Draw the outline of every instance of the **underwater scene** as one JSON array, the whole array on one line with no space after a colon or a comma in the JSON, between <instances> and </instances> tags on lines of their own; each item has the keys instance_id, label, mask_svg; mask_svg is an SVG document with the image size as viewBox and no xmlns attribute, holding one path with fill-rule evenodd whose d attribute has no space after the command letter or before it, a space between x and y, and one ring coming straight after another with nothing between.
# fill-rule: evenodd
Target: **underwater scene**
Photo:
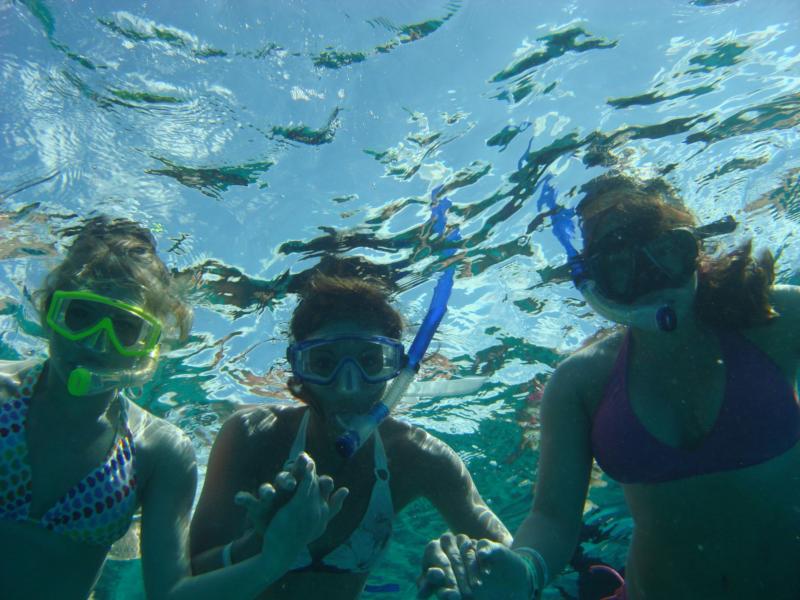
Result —
<instances>
[{"instance_id":1,"label":"underwater scene","mask_svg":"<svg viewBox=\"0 0 800 600\"><path fill-rule=\"evenodd\" d=\"M125 376L107 383L90 358L64 360L71 400L105 397L101 422L118 423L87 449L79 474L49 490L34 475L65 436L58 434L34 452L34 435L50 421L36 415L36 378L13 397L33 399L28 413L0 412L0 496L1 554L36 563L23 532L34 528L36 553L58 535L52 556L75 556L71 572L86 569L85 583L70 581L61 597L106 600L184 597L153 591L175 571L146 564L148 507L179 502L154 488L160 460L135 426L156 416L175 440L182 430L198 463L192 503L191 558L195 573L220 571L261 551L234 540L246 529L243 507L282 469L301 432L318 470L349 486L336 541L355 533L338 558L311 544L307 562L258 598L390 599L425 597L519 599L800 598L795 558L800 560L800 424L795 387L800 351L791 327L800 324L800 246L795 241L800 211L800 2L748 0L399 0L392 2L300 0L199 0L191 3L118 0L0 0L0 360L50 362L41 381L57 377L56 352L113 353ZM493 546L493 579L471 591L456 579L441 585L455 595L424 591L429 543L449 529L475 539L460 553L477 557L483 538L528 549L515 553ZM116 520L90 520L75 504L41 531L48 493L55 499L109 452L119 451L100 501ZM64 267L64 258L110 232L138 240L122 252L134 262L152 254L159 276L137 292L114 277L148 282L124 265ZM224 423L242 409L278 422L241 420L250 458L214 444ZM313 455L327 425L338 444L350 432L362 467L348 475L347 462ZM56 597L24 582L2 597ZM543 475L539 516L529 516L539 473ZM661 395L680 399L674 410L641 400ZM271 441L254 447L257 431L273 427ZM379 405L392 415L374 436ZM227 509L212 504L228 485ZM234 503L231 493L244 489L255 495ZM756 530L760 516L778 524ZM225 482L205 486L207 472Z\"/></svg>"}]
</instances>

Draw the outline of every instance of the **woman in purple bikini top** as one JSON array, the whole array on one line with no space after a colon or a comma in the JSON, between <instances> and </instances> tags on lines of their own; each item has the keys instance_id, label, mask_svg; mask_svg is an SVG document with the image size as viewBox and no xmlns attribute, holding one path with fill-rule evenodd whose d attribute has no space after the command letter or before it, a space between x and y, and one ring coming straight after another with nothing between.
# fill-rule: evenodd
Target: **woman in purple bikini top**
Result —
<instances>
[{"instance_id":1,"label":"woman in purple bikini top","mask_svg":"<svg viewBox=\"0 0 800 600\"><path fill-rule=\"evenodd\" d=\"M566 235L560 236L570 259L567 270L590 308L619 326L562 362L551 377L542 399L540 456L532 510L515 535L512 550L480 540L477 545L477 561L493 573L483 577L479 600L498 592L509 598L538 598L548 579L566 566L577 544L593 461L622 486L635 525L623 579L609 589L610 598L634 600L669 598L716 600L736 598L800 599L800 456L800 416L795 381L800 363L800 288L774 285L774 260L768 252L754 258L749 241L726 254L710 254L704 239L732 231L736 224L730 217L700 228L666 181L638 181L614 173L593 180L583 187L584 196L576 210L581 225L583 252L575 252Z\"/></svg>"}]
</instances>

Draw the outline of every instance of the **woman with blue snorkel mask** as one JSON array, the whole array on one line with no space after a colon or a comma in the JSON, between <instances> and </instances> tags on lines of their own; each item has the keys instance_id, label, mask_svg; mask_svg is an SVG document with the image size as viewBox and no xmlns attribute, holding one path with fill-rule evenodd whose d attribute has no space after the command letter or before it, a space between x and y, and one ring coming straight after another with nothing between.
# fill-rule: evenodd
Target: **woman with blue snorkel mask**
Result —
<instances>
[{"instance_id":1,"label":"woman with blue snorkel mask","mask_svg":"<svg viewBox=\"0 0 800 600\"><path fill-rule=\"evenodd\" d=\"M451 597L537 599L550 579L564 568L576 549L593 459L613 479L621 484L635 526L623 577L604 565L595 568L619 579L607 597L632 600L678 598L710 600L764 598L787 600L800 598L800 580L795 576L800 559L800 416L795 383L800 361L800 292L795 286L773 286L773 258L768 254L753 258L749 242L725 255L706 255L703 240L732 230L730 218L701 228L664 181L641 182L612 174L587 183L578 211L585 250L578 254L566 243L573 280L591 308L620 326L563 361L549 379L542 402L540 456L532 510L516 533L511 549L484 540L446 539L436 541L438 561L429 561L425 581L444 582L430 591Z\"/></svg>"},{"instance_id":2,"label":"woman with blue snorkel mask","mask_svg":"<svg viewBox=\"0 0 800 600\"><path fill-rule=\"evenodd\" d=\"M454 531L507 543L511 540L507 531L482 500L463 462L447 445L423 431L388 416L350 457L343 456L337 442L378 403L402 369L406 358L401 340L403 319L389 303L387 291L375 280L343 273L332 275L316 274L304 292L290 322L292 340L287 353L293 374L288 388L304 405L291 407L263 406L240 411L225 423L213 446L204 487L191 530L193 561L196 573L214 569L228 560L234 564L249 558L261 544L247 514L258 513L269 519L268 511L259 509L256 502L258 481L282 480L277 474L305 453L313 457L320 472L330 474L350 492L339 513L316 541L297 543L293 560L285 576L260 597L302 600L321 597L332 600L351 600L361 595L370 572L382 556L390 540L395 516L416 498L427 497ZM251 495L236 495L240 489L251 490ZM366 586L373 591L394 589Z\"/></svg>"},{"instance_id":3,"label":"woman with blue snorkel mask","mask_svg":"<svg viewBox=\"0 0 800 600\"><path fill-rule=\"evenodd\" d=\"M197 475L193 445L175 426L144 411L126 397L124 388L145 385L154 372L164 342L187 337L191 322L191 311L181 300L147 230L134 222L97 217L66 233L75 237L64 260L48 276L40 293L42 321L50 344L47 360L0 361L0 588L3 599L58 598L87 598L112 544L129 530L135 512L141 511L141 549L145 591L153 599L250 598L270 584L276 571L275 542L285 536L286 517L305 516L308 530L325 523L326 503L312 474L296 472L292 476L307 497L282 508L263 537L269 550L237 568L191 578L186 540Z\"/></svg>"}]
</instances>

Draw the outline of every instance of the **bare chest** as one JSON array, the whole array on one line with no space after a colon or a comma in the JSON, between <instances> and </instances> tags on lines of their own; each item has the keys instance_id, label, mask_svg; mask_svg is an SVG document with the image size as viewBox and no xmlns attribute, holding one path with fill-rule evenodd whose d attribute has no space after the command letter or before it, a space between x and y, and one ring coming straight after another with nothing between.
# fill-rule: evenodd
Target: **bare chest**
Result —
<instances>
[{"instance_id":1,"label":"bare chest","mask_svg":"<svg viewBox=\"0 0 800 600\"><path fill-rule=\"evenodd\" d=\"M32 499L29 515L33 518L38 519L93 470L105 462L116 439L116 431L109 425L99 428L84 436L72 435L68 432L55 431L44 423L33 420L27 427L27 460L31 475Z\"/></svg>"},{"instance_id":2,"label":"bare chest","mask_svg":"<svg viewBox=\"0 0 800 600\"><path fill-rule=\"evenodd\" d=\"M628 393L632 411L643 427L662 443L673 447L696 448L712 430L719 416L725 397L727 381L725 363L719 358L710 358L701 364L682 364L678 361L668 365L641 364L632 359L627 375Z\"/></svg>"}]
</instances>

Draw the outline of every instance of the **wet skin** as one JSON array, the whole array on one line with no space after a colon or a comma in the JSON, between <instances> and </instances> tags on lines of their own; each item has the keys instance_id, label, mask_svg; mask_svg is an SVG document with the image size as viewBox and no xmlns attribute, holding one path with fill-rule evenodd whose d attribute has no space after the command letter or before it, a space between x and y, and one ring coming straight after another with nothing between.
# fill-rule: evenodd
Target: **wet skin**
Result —
<instances>
[{"instance_id":1,"label":"wet skin","mask_svg":"<svg viewBox=\"0 0 800 600\"><path fill-rule=\"evenodd\" d=\"M238 412L223 427L212 451L204 488L192 525L191 540L194 569L215 568L213 556L217 548L234 539L242 539L240 554L246 557L259 543L249 532L243 512L232 505L231 499L238 489L255 490L264 481L273 481L286 460L305 411L311 410L305 451L316 461L318 473L332 476L336 486L348 487L350 493L339 515L331 521L323 535L308 546L313 557L325 555L345 541L359 524L367 508L374 483L374 437L369 440L349 461L340 457L333 444L342 430L337 421L339 415L366 410L383 392L385 384L370 384L349 376L346 365L335 382L327 386L306 384L316 408L294 407L260 407ZM389 418L379 426L389 463L391 493L395 514L417 498L427 497L453 530L509 542L508 532L481 499L463 463L447 445L419 429ZM369 574L363 573L333 573L303 572L287 574L265 592L263 598L286 600L318 597L323 589L326 598L333 600L350 600L358 597ZM311 338L339 335L384 335L381 330L359 327L355 322L341 321L315 331ZM402 588L412 582L399 582Z\"/></svg>"},{"instance_id":2,"label":"wet skin","mask_svg":"<svg viewBox=\"0 0 800 600\"><path fill-rule=\"evenodd\" d=\"M634 525L626 569L628 600L670 600L677 598L712 600L749 600L753 598L796 600L800 593L800 443L782 454L750 467L652 484L622 484ZM549 379L542 402L540 456L533 507L515 535L513 545L534 547L545 557L553 575L564 568L577 544L593 460L591 442L592 424L625 336L619 329L566 359ZM627 376L628 395L634 413L645 429L662 443L690 451L701 446L716 422L723 401L726 372L717 336L690 309L674 332L668 333L632 329ZM777 366L788 384L795 390L800 358L800 287L775 285L769 292L769 301L779 316L767 324L737 332L760 348ZM501 548L490 555L506 577L483 576L484 586L473 596L477 600L489 600L502 590L510 600L526 599L528 586L522 561ZM608 218L595 228L596 240L625 225L622 219Z\"/></svg>"},{"instance_id":3,"label":"wet skin","mask_svg":"<svg viewBox=\"0 0 800 600\"><path fill-rule=\"evenodd\" d=\"M76 422L65 421L74 415L44 410L44 372L32 398L27 422L28 458L32 473L32 489L31 519L38 519L68 490L94 468L105 460L116 438L116 410L113 406L107 415L97 412L95 421L86 423L82 413ZM106 555L107 548L74 542L65 536L47 530L35 523L0 520L0 575L4 598L85 598L97 577ZM133 433L136 447L137 497L144 497L153 472L158 448L180 434L170 425L132 405L129 409L129 425ZM24 374L34 363L4 362L0 363L0 402L5 402ZM48 576L42 577L44 564Z\"/></svg>"},{"instance_id":4,"label":"wet skin","mask_svg":"<svg viewBox=\"0 0 800 600\"><path fill-rule=\"evenodd\" d=\"M688 597L723 599L763 597L793 599L800 596L800 579L795 568L800 562L800 445L784 453L752 467L655 484L630 484L622 486L635 526L629 554L626 577L631 600ZM680 351L670 352L668 347L654 348L634 335L628 371L628 388L633 411L646 430L662 442L675 447L698 447L713 426L723 400L725 372L718 343L712 332L697 332ZM593 416L602 398L597 392L609 378L623 337L616 334L579 354L575 361L586 375L583 384L576 386L582 409ZM742 332L778 365L789 383L794 383L798 365L798 344L783 333L787 324L779 318L770 325ZM800 305L797 290L778 290L775 294L778 306L786 305L785 312L797 312Z\"/></svg>"}]
</instances>

